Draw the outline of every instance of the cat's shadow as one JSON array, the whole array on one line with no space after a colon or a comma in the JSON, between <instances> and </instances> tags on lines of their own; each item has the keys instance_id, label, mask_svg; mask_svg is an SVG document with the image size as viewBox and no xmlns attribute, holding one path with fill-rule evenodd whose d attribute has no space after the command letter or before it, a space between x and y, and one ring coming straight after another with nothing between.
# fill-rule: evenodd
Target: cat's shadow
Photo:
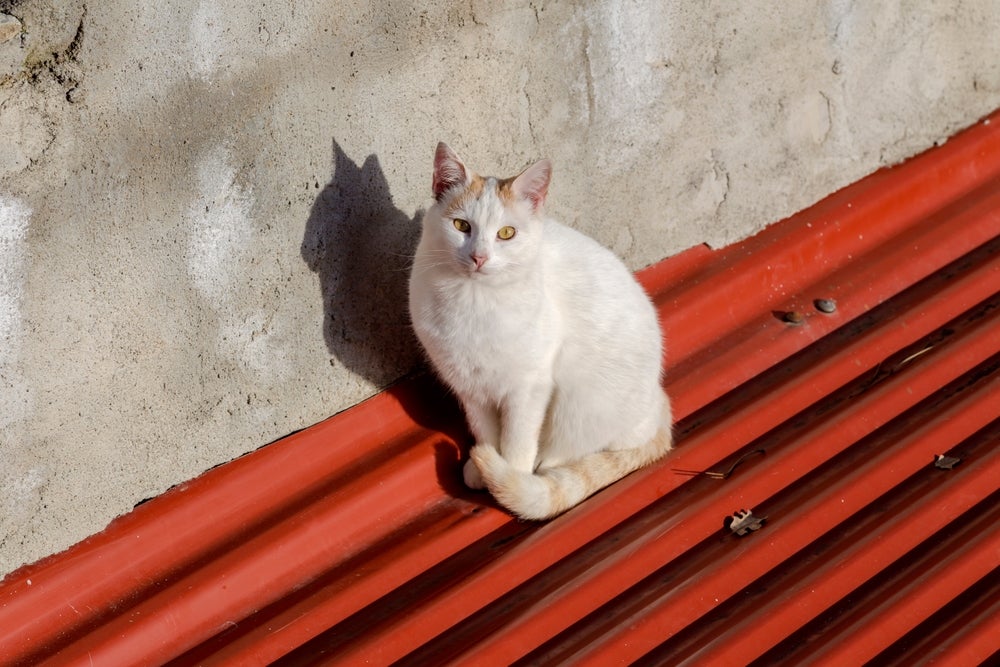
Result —
<instances>
[{"instance_id":1,"label":"cat's shadow","mask_svg":"<svg viewBox=\"0 0 1000 667\"><path fill-rule=\"evenodd\" d=\"M441 488L450 495L489 502L484 494L471 494L462 483L460 461L471 441L457 402L427 371L408 314L408 276L419 237L421 210L412 218L394 205L386 178L376 155L368 155L360 165L349 158L334 140L332 144L333 172L330 181L320 190L312 206L301 245L301 257L318 276L323 309L322 334L333 363L340 364L354 374L366 378L378 388L385 388L403 374L421 375L388 388L411 418L426 428L442 433L444 437L435 446L436 468Z\"/></svg>"},{"instance_id":2,"label":"cat's shadow","mask_svg":"<svg viewBox=\"0 0 1000 667\"><path fill-rule=\"evenodd\" d=\"M301 246L301 256L311 270L318 274L323 308L322 334L327 348L336 361L354 374L366 378L377 387L383 387L402 374L411 371L420 361L417 343L409 324L407 290L409 270L419 237L421 212L412 219L394 205L385 175L375 154L369 156L360 165L351 160L334 140L332 145L333 173L330 180L320 191L312 205Z\"/></svg>"}]
</instances>

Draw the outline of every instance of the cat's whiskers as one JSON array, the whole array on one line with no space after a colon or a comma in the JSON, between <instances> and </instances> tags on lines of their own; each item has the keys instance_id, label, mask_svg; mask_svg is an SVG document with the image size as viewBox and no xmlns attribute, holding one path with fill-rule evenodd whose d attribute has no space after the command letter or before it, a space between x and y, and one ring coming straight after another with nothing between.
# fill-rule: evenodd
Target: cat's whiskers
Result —
<instances>
[{"instance_id":1,"label":"cat's whiskers","mask_svg":"<svg viewBox=\"0 0 1000 667\"><path fill-rule=\"evenodd\" d=\"M453 253L449 250L432 249L422 254L419 258L414 256L413 269L423 272L433 268L452 265L455 262ZM428 259L438 259L441 261L425 261Z\"/></svg>"},{"instance_id":2,"label":"cat's whiskers","mask_svg":"<svg viewBox=\"0 0 1000 667\"><path fill-rule=\"evenodd\" d=\"M448 261L433 262L419 261L414 263L412 269L414 275L421 275L433 269L452 265L452 262Z\"/></svg>"}]
</instances>

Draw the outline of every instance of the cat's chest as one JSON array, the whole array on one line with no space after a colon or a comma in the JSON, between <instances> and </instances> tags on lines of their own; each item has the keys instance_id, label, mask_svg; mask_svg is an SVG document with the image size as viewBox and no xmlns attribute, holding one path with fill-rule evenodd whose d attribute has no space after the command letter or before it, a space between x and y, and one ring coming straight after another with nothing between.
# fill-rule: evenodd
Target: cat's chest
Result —
<instances>
[{"instance_id":1,"label":"cat's chest","mask_svg":"<svg viewBox=\"0 0 1000 667\"><path fill-rule=\"evenodd\" d=\"M472 286L437 293L428 311L429 326L424 330L425 343L437 364L448 367L449 375L474 377L487 375L492 376L525 372L546 362L555 343L556 330L554 314L546 305L543 293L526 289L508 292L476 289Z\"/></svg>"}]
</instances>

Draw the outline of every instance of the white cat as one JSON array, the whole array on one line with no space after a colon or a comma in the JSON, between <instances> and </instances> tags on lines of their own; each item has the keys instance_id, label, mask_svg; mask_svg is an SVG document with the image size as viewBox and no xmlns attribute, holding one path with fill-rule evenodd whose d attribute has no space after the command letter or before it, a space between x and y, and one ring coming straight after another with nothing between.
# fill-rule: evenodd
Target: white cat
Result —
<instances>
[{"instance_id":1,"label":"white cat","mask_svg":"<svg viewBox=\"0 0 1000 667\"><path fill-rule=\"evenodd\" d=\"M541 215L552 172L549 160L538 161L512 179L485 178L472 173L446 144L440 143L434 157L433 190L436 200L426 213L410 279L410 309L413 326L437 372L459 397L476 442L464 470L465 483L472 488L488 488L500 504L524 519L544 519L563 512L605 486L664 455L671 448L671 410L660 384L662 353L661 333L654 307L633 276L617 257L590 238Z\"/></svg>"}]
</instances>

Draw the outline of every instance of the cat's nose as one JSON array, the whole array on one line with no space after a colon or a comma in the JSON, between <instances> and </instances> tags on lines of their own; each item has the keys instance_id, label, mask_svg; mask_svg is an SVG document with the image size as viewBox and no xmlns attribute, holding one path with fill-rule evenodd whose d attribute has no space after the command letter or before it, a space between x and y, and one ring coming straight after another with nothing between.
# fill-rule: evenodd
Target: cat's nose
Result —
<instances>
[{"instance_id":1,"label":"cat's nose","mask_svg":"<svg viewBox=\"0 0 1000 667\"><path fill-rule=\"evenodd\" d=\"M481 268L484 265L488 258L488 256L484 254L476 253L472 253L470 257L476 265L477 270Z\"/></svg>"}]
</instances>

